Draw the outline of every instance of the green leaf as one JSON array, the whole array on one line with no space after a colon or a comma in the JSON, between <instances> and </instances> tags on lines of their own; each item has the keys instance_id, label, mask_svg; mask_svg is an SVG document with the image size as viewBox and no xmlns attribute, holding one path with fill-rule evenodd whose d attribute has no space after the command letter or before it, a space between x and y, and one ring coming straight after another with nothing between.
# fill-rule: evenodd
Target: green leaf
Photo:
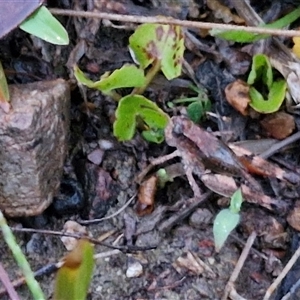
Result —
<instances>
[{"instance_id":1,"label":"green leaf","mask_svg":"<svg viewBox=\"0 0 300 300\"><path fill-rule=\"evenodd\" d=\"M74 74L78 82L91 88L97 89L104 93L104 94L108 94L111 90L119 88L140 87L144 85L145 81L144 71L142 69L138 68L134 65L127 64L116 70L109 75L104 74L99 81L94 82L86 77L82 71L76 65L74 68Z\"/></svg>"},{"instance_id":2,"label":"green leaf","mask_svg":"<svg viewBox=\"0 0 300 300\"><path fill-rule=\"evenodd\" d=\"M253 86L250 87L249 93L251 100L249 104L252 108L261 113L272 113L278 111L284 100L286 92L287 85L285 80L278 80L273 83L273 73L271 64L268 57L263 54L258 54L253 57L252 67L248 77L248 84ZM253 85L259 86L265 85L268 90L268 95L266 101L264 98L263 93L257 90Z\"/></svg>"},{"instance_id":3,"label":"green leaf","mask_svg":"<svg viewBox=\"0 0 300 300\"><path fill-rule=\"evenodd\" d=\"M271 87L268 95L268 99L266 101L263 97L260 92L259 92L253 87L251 87L249 93L251 100L249 104L253 109L261 113L271 113L275 112L279 110L285 98L287 86L287 84L285 80L279 80L275 82L274 82Z\"/></svg>"},{"instance_id":4,"label":"green leaf","mask_svg":"<svg viewBox=\"0 0 300 300\"><path fill-rule=\"evenodd\" d=\"M215 244L215 248L217 252L219 252L231 232L238 224L240 220L240 215L232 212L230 209L224 209L219 212L214 221L213 228L213 232Z\"/></svg>"},{"instance_id":5,"label":"green leaf","mask_svg":"<svg viewBox=\"0 0 300 300\"><path fill-rule=\"evenodd\" d=\"M0 106L3 110L4 112L8 113L10 108L9 102L10 100L10 98L8 86L6 79L6 78L1 62L0 63Z\"/></svg>"},{"instance_id":6,"label":"green leaf","mask_svg":"<svg viewBox=\"0 0 300 300\"><path fill-rule=\"evenodd\" d=\"M69 45L69 39L68 34L65 29L61 24L50 12L46 7L42 6L38 9L30 16L24 21L23 21L19 27L23 30L44 40L53 44L60 45Z\"/></svg>"},{"instance_id":7,"label":"green leaf","mask_svg":"<svg viewBox=\"0 0 300 300\"><path fill-rule=\"evenodd\" d=\"M160 168L156 173L156 174L158 178L158 185L160 188L164 188L166 183L172 181L173 181L173 177L170 177L168 173L167 174L166 169L162 168Z\"/></svg>"},{"instance_id":8,"label":"green leaf","mask_svg":"<svg viewBox=\"0 0 300 300\"><path fill-rule=\"evenodd\" d=\"M207 91L203 88L199 88L191 85L190 88L193 92L197 93L197 96L193 97L175 99L170 102L167 103L168 107L174 108L174 104L185 104L189 103L187 107L187 114L190 119L195 123L199 123L202 120L206 118L206 112L207 112L211 110L211 102L209 98L208 97Z\"/></svg>"},{"instance_id":9,"label":"green leaf","mask_svg":"<svg viewBox=\"0 0 300 300\"><path fill-rule=\"evenodd\" d=\"M150 129L152 130L146 130L142 132L142 135L145 140L151 142L159 144L163 142L164 140L164 129L154 130Z\"/></svg>"},{"instance_id":10,"label":"green leaf","mask_svg":"<svg viewBox=\"0 0 300 300\"><path fill-rule=\"evenodd\" d=\"M232 196L230 202L230 208L231 212L236 214L240 212L241 207L243 200L243 198L242 193L240 187L239 189L235 191L235 192Z\"/></svg>"},{"instance_id":11,"label":"green leaf","mask_svg":"<svg viewBox=\"0 0 300 300\"><path fill-rule=\"evenodd\" d=\"M93 253L94 253L94 249L91 243L83 239L78 241L78 244L76 248L66 256L65 261L63 265L59 270L56 277L55 289L54 296L54 300L86 300L88 290L92 276L94 264Z\"/></svg>"},{"instance_id":12,"label":"green leaf","mask_svg":"<svg viewBox=\"0 0 300 300\"><path fill-rule=\"evenodd\" d=\"M251 71L249 74L247 84L252 85L257 82L262 81L269 89L272 85L273 83L273 73L271 64L268 57L266 55L262 54L258 54L253 57Z\"/></svg>"},{"instance_id":13,"label":"green leaf","mask_svg":"<svg viewBox=\"0 0 300 300\"><path fill-rule=\"evenodd\" d=\"M74 69L74 75L77 81L83 85L84 85L90 88L94 88L98 81L96 82L94 82L88 78L86 76L79 68L76 64L73 69Z\"/></svg>"},{"instance_id":14,"label":"green leaf","mask_svg":"<svg viewBox=\"0 0 300 300\"><path fill-rule=\"evenodd\" d=\"M270 37L270 35L266 34L259 34L247 32L240 30L234 30L226 31L217 29L213 29L209 31L212 36L216 36L223 39L236 42L245 43L251 43L256 41L262 39ZM258 26L262 28L276 29L280 29L287 26L298 19L300 16L300 8L298 8L293 11L280 19L270 24L265 24Z\"/></svg>"},{"instance_id":15,"label":"green leaf","mask_svg":"<svg viewBox=\"0 0 300 300\"><path fill-rule=\"evenodd\" d=\"M129 40L130 48L134 55L134 59L138 62L140 66L144 69L156 61L160 62L162 72L163 72L167 79L172 79L179 76L181 74L184 48L184 38L181 26L156 24L144 24L139 26Z\"/></svg>"},{"instance_id":16,"label":"green leaf","mask_svg":"<svg viewBox=\"0 0 300 300\"><path fill-rule=\"evenodd\" d=\"M211 103L208 99L207 101L203 100L205 101L196 101L188 105L187 110L187 114L190 119L195 123L198 123L206 117L206 112L210 111L211 109Z\"/></svg>"},{"instance_id":17,"label":"green leaf","mask_svg":"<svg viewBox=\"0 0 300 300\"><path fill-rule=\"evenodd\" d=\"M269 37L269 35L265 34L257 34L240 30L234 30L226 31L219 29L213 29L209 31L210 35L226 40L241 43L251 43L256 41L262 39Z\"/></svg>"},{"instance_id":18,"label":"green leaf","mask_svg":"<svg viewBox=\"0 0 300 300\"><path fill-rule=\"evenodd\" d=\"M140 95L129 95L122 98L119 102L118 107L116 111L116 120L113 126L114 135L121 141L124 141L132 139L134 135L137 122L137 118L140 117L144 122L148 126L153 130L165 129L169 118L155 103Z\"/></svg>"}]
</instances>

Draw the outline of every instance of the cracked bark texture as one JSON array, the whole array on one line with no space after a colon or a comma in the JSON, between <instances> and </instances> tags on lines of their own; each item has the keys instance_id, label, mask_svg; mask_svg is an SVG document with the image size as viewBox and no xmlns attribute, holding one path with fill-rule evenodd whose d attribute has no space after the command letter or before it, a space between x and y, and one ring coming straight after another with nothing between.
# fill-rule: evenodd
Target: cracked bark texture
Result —
<instances>
[{"instance_id":1,"label":"cracked bark texture","mask_svg":"<svg viewBox=\"0 0 300 300\"><path fill-rule=\"evenodd\" d=\"M63 166L67 150L67 137L69 129L69 117L70 95L69 85L63 80L57 80L10 86L11 108L8 114L0 110L0 208L4 214L11 217L37 215L44 211L50 204L54 196L58 191L63 170Z\"/></svg>"}]
</instances>

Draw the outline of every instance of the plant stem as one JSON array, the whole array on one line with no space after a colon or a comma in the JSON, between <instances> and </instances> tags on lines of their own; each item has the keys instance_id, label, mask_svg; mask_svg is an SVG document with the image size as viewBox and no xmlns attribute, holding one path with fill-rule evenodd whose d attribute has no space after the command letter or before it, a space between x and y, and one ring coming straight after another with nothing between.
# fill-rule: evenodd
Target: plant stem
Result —
<instances>
[{"instance_id":1,"label":"plant stem","mask_svg":"<svg viewBox=\"0 0 300 300\"><path fill-rule=\"evenodd\" d=\"M152 66L147 73L145 80L145 84L141 87L134 88L134 89L131 94L131 95L138 94L143 94L143 93L155 76L159 71L161 67L161 65L160 60L155 60Z\"/></svg>"},{"instance_id":2,"label":"plant stem","mask_svg":"<svg viewBox=\"0 0 300 300\"><path fill-rule=\"evenodd\" d=\"M3 235L4 238L7 244L12 252L15 259L18 265L21 269L24 275L25 279L34 299L37 300L44 300L45 298L44 294L43 293L39 284L34 277L34 276L29 264L20 247L17 243L15 237L12 232L10 228L7 224L6 220L3 215L2 211L0 209L0 225Z\"/></svg>"},{"instance_id":3,"label":"plant stem","mask_svg":"<svg viewBox=\"0 0 300 300\"><path fill-rule=\"evenodd\" d=\"M113 90L110 91L110 92L105 95L107 95L113 99L114 101L119 102L119 100L123 97L115 91Z\"/></svg>"}]
</instances>

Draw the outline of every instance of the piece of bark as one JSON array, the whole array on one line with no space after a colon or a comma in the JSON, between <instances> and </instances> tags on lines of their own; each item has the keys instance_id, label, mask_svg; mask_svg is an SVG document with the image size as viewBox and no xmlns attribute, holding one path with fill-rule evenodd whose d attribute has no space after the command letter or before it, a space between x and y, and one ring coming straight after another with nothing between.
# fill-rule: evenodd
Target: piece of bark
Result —
<instances>
[{"instance_id":1,"label":"piece of bark","mask_svg":"<svg viewBox=\"0 0 300 300\"><path fill-rule=\"evenodd\" d=\"M63 170L63 166L67 150L67 137L69 129L69 116L70 94L69 85L63 80L58 80L10 86L11 108L7 114L0 109L0 208L5 215L14 217L23 216L37 215L44 211L50 204L54 196L58 191Z\"/></svg>"}]
</instances>

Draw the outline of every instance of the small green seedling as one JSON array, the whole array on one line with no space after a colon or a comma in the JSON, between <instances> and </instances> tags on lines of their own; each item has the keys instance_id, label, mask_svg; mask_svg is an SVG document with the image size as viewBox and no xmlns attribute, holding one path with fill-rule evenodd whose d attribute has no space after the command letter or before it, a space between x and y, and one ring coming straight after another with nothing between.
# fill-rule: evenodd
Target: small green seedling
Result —
<instances>
[{"instance_id":1,"label":"small green seedling","mask_svg":"<svg viewBox=\"0 0 300 300\"><path fill-rule=\"evenodd\" d=\"M23 21L19 27L23 30L40 38L50 43L58 45L65 45L69 44L69 39L68 34L65 29L60 23L50 12L45 6L41 6L31 15L24 21Z\"/></svg>"},{"instance_id":2,"label":"small green seedling","mask_svg":"<svg viewBox=\"0 0 300 300\"><path fill-rule=\"evenodd\" d=\"M92 277L94 265L94 257L93 259L94 247L88 240L80 239L76 248L65 257L63 265L58 271L55 284L54 300L86 300L89 287Z\"/></svg>"},{"instance_id":3,"label":"small green seedling","mask_svg":"<svg viewBox=\"0 0 300 300\"><path fill-rule=\"evenodd\" d=\"M119 103L118 108L116 112L116 120L113 127L114 134L120 141L124 141L132 139L134 134L138 119L142 119L145 124L147 129L145 131L146 137L151 138L149 130L150 128L153 133L153 141L158 142L162 141L156 139L160 137L158 136L155 140L155 132L160 130L162 131L166 126L168 122L168 115L166 114L153 102L141 95L129 95L122 98Z\"/></svg>"},{"instance_id":4,"label":"small green seedling","mask_svg":"<svg viewBox=\"0 0 300 300\"><path fill-rule=\"evenodd\" d=\"M187 114L190 119L195 123L198 123L206 118L206 112L207 112L211 110L211 102L205 90L194 86L189 87L198 94L197 95L196 97L182 98L171 101L173 102L168 103L169 106L173 106L175 104L184 104L188 103L187 110Z\"/></svg>"},{"instance_id":5,"label":"small green seedling","mask_svg":"<svg viewBox=\"0 0 300 300\"><path fill-rule=\"evenodd\" d=\"M234 30L226 31L218 29L213 29L209 31L211 35L216 37L235 42L244 43L251 43L261 39L265 39L271 36L267 34L259 34L247 32L240 30ZM280 19L270 24L265 24L258 27L264 28L271 29L280 29L285 27L289 25L300 17L300 8L298 8L293 11Z\"/></svg>"},{"instance_id":6,"label":"small green seedling","mask_svg":"<svg viewBox=\"0 0 300 300\"><path fill-rule=\"evenodd\" d=\"M240 220L240 214L239 214L242 202L243 202L243 198L242 193L240 188L232 196L230 202L230 207L226 209L222 209L217 215L213 225L213 231L216 251L219 252L222 247L227 239L232 230L236 228Z\"/></svg>"},{"instance_id":7,"label":"small green seedling","mask_svg":"<svg viewBox=\"0 0 300 300\"><path fill-rule=\"evenodd\" d=\"M129 40L130 50L134 60L139 66L131 65L126 65L110 74L104 74L99 81L94 82L87 78L77 66L74 69L74 73L78 82L91 88L95 88L119 102L116 112L116 120L114 124L114 135L121 141L131 140L134 135L136 127L141 128L143 137L149 141L159 143L163 141L163 130L168 122L168 115L163 112L155 103L141 95L147 87L156 74L161 70L168 79L173 79L181 74L184 48L184 39L181 27L172 25L152 24L143 24L138 27ZM133 89L130 95L123 97L116 91L116 88L132 87Z\"/></svg>"},{"instance_id":8,"label":"small green seedling","mask_svg":"<svg viewBox=\"0 0 300 300\"><path fill-rule=\"evenodd\" d=\"M250 106L255 110L261 113L272 113L278 111L283 102L285 98L286 91L287 85L285 80L281 79L274 81L273 78L273 72L271 64L268 57L263 54L258 54L253 57L251 72L249 74L247 83L250 85L250 89L249 94L251 99ZM263 94L267 95L267 99L264 98ZM259 91L255 86L260 86ZM266 90L265 94L263 90Z\"/></svg>"}]
</instances>

